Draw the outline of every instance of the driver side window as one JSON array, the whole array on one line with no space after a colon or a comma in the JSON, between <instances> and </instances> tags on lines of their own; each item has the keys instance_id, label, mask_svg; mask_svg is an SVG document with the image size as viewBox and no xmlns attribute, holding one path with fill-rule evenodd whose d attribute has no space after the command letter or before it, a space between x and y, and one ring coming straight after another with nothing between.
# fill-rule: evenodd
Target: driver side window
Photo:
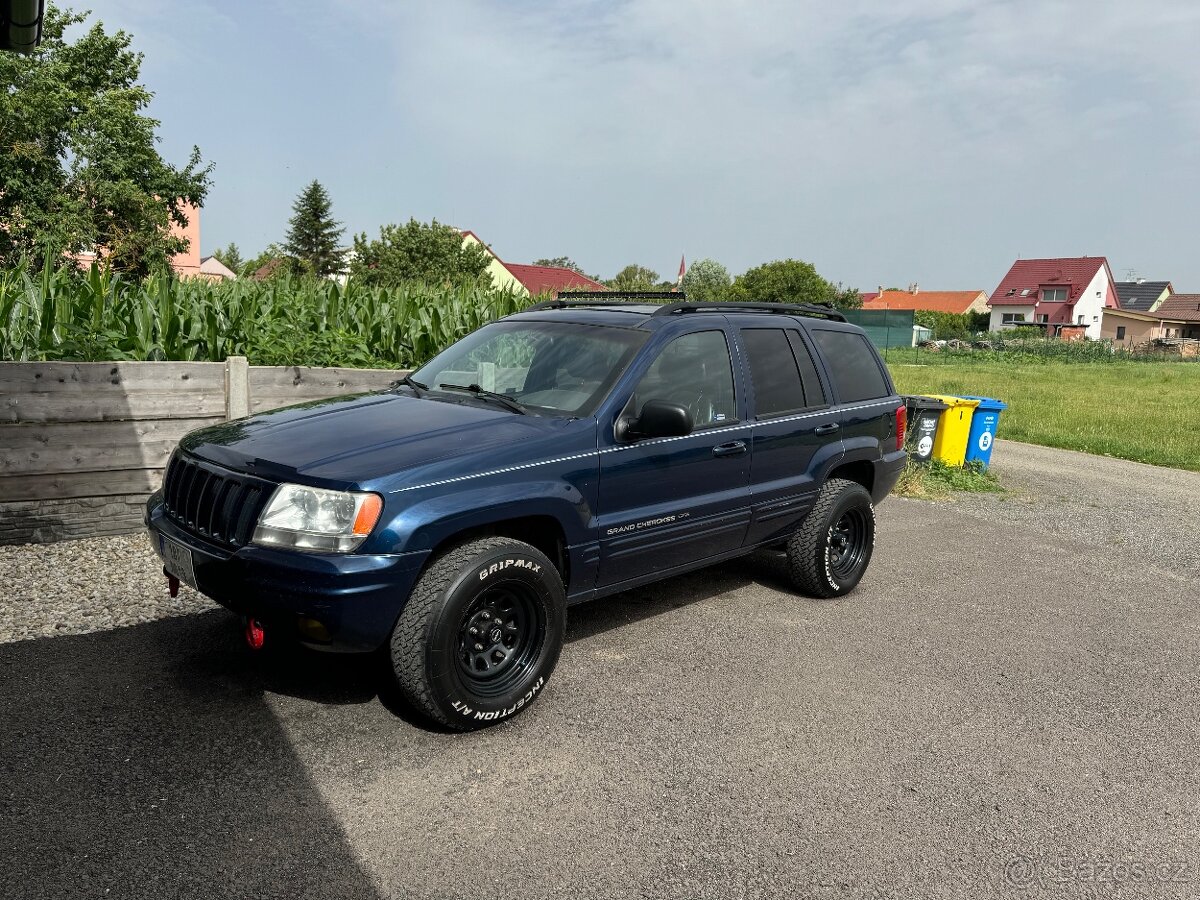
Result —
<instances>
[{"instance_id":1,"label":"driver side window","mask_svg":"<svg viewBox=\"0 0 1200 900\"><path fill-rule=\"evenodd\" d=\"M640 416L642 404L652 399L681 405L691 413L694 428L698 429L737 420L731 359L724 331L714 330L683 335L667 345L638 384L634 396L635 415Z\"/></svg>"}]
</instances>

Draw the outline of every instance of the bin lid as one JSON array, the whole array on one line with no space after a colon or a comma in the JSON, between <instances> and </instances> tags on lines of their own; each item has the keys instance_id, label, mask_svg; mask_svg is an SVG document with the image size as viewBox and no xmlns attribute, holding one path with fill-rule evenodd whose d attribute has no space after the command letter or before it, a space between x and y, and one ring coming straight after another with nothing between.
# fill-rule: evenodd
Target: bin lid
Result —
<instances>
[{"instance_id":1,"label":"bin lid","mask_svg":"<svg viewBox=\"0 0 1200 900\"><path fill-rule=\"evenodd\" d=\"M949 408L966 407L974 409L980 405L980 400L973 398L969 398L947 395L929 395L946 404Z\"/></svg>"},{"instance_id":2,"label":"bin lid","mask_svg":"<svg viewBox=\"0 0 1200 900\"><path fill-rule=\"evenodd\" d=\"M971 399L980 401L978 409L989 411L1000 411L1008 408L1005 402L995 398L971 395L963 395L964 399Z\"/></svg>"},{"instance_id":3,"label":"bin lid","mask_svg":"<svg viewBox=\"0 0 1200 900\"><path fill-rule=\"evenodd\" d=\"M920 395L901 395L906 404L914 409L942 411L948 408L946 404L939 400L932 397Z\"/></svg>"}]
</instances>

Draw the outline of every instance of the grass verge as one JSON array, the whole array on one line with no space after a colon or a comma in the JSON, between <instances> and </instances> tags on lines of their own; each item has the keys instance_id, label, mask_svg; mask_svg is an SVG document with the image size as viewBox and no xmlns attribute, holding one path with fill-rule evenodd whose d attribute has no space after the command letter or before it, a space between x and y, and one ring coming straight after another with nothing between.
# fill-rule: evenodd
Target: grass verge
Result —
<instances>
[{"instance_id":1,"label":"grass verge","mask_svg":"<svg viewBox=\"0 0 1200 900\"><path fill-rule=\"evenodd\" d=\"M901 393L969 394L996 397L1010 404L1000 419L998 437L1200 472L1200 363L1110 362L1106 363L1004 360L977 361L965 360L920 366L892 363L891 372Z\"/></svg>"},{"instance_id":2,"label":"grass verge","mask_svg":"<svg viewBox=\"0 0 1200 900\"><path fill-rule=\"evenodd\" d=\"M996 475L990 472L977 462L972 462L961 468L948 466L939 460L935 459L926 464L909 462L893 490L894 495L916 499L937 500L948 499L956 492L983 493L1005 493Z\"/></svg>"}]
</instances>

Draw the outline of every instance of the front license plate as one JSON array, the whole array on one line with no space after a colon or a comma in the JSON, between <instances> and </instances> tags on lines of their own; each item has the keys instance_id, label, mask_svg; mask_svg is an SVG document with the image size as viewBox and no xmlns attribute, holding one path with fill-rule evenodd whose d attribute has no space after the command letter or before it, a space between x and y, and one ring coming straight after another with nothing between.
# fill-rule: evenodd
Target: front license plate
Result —
<instances>
[{"instance_id":1,"label":"front license plate","mask_svg":"<svg viewBox=\"0 0 1200 900\"><path fill-rule=\"evenodd\" d=\"M194 570L192 553L190 549L164 536L161 537L162 555L166 571L193 589L198 589Z\"/></svg>"}]
</instances>

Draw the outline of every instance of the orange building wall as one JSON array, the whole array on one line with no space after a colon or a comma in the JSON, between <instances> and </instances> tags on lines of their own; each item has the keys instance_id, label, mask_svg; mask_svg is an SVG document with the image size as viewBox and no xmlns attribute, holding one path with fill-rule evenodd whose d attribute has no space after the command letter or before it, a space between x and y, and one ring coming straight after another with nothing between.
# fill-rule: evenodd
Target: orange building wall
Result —
<instances>
[{"instance_id":1,"label":"orange building wall","mask_svg":"<svg viewBox=\"0 0 1200 900\"><path fill-rule=\"evenodd\" d=\"M195 276L200 274L201 253L200 238L200 209L191 204L183 204L183 211L188 220L187 227L181 227L173 222L170 228L170 235L186 238L189 243L188 250L172 257L170 263L175 272L181 277Z\"/></svg>"}]
</instances>

